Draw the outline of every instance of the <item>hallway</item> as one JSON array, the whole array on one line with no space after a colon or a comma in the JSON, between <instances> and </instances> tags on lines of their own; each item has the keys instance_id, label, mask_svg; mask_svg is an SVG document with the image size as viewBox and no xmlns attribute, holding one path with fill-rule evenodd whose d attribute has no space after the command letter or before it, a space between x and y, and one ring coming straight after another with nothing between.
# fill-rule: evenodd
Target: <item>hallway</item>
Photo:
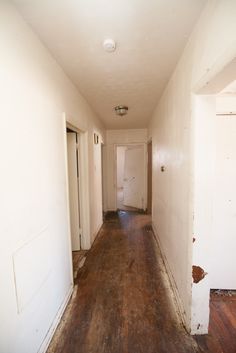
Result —
<instances>
[{"instance_id":1,"label":"hallway","mask_svg":"<svg viewBox=\"0 0 236 353\"><path fill-rule=\"evenodd\" d=\"M0 5L1 175L0 191L1 201L0 316L0 353L177 353L199 352L214 353L235 353L236 322L236 255L236 187L236 0L143 0L60 1L2 0ZM235 296L222 300L210 295L212 290L235 292ZM123 149L122 159L118 151Z\"/></svg>"},{"instance_id":2,"label":"hallway","mask_svg":"<svg viewBox=\"0 0 236 353\"><path fill-rule=\"evenodd\" d=\"M109 213L101 230L92 248L87 254L85 264L79 272L76 281L78 285L77 292L73 296L50 345L47 353L142 353L173 353L191 353L198 352L194 339L187 334L179 322L176 314L166 273L150 224L150 216L145 214L132 212L121 212L117 213Z\"/></svg>"}]
</instances>

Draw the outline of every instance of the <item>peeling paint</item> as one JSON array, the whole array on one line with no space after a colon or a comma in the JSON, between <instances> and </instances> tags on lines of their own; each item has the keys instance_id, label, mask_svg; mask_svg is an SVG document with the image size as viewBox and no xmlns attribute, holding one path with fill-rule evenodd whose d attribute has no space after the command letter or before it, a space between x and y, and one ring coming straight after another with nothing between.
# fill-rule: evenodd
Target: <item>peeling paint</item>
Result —
<instances>
[{"instance_id":1,"label":"peeling paint","mask_svg":"<svg viewBox=\"0 0 236 353\"><path fill-rule=\"evenodd\" d=\"M193 282L195 283L199 283L207 274L201 267L193 265L192 268L192 272Z\"/></svg>"}]
</instances>

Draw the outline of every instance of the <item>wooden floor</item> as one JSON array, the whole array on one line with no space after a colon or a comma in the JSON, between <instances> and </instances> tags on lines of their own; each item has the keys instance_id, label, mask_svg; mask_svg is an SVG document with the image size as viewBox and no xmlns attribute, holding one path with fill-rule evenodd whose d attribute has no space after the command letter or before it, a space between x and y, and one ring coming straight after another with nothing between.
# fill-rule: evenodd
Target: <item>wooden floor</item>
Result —
<instances>
[{"instance_id":1,"label":"wooden floor","mask_svg":"<svg viewBox=\"0 0 236 353\"><path fill-rule=\"evenodd\" d=\"M236 353L236 297L235 292L229 295L227 294L214 292L211 294L210 309L210 313L209 334L201 336L195 336L196 341L202 349L203 352L212 353Z\"/></svg>"},{"instance_id":2,"label":"wooden floor","mask_svg":"<svg viewBox=\"0 0 236 353\"><path fill-rule=\"evenodd\" d=\"M72 253L73 267L73 272L74 280L75 284L77 282L78 272L81 267L82 267L86 257L87 251L88 250L81 250L77 251L73 251Z\"/></svg>"},{"instance_id":3,"label":"wooden floor","mask_svg":"<svg viewBox=\"0 0 236 353\"><path fill-rule=\"evenodd\" d=\"M119 212L118 216L114 213L108 216L92 248L86 255L85 265L78 270L74 293L51 343L48 349L48 353L193 353L197 352L214 353L236 353L236 301L234 297L227 301L220 297L212 297L211 306L210 330L209 335L192 337L185 332L176 314L172 296L165 270L150 224L150 219L148 215L131 212Z\"/></svg>"}]
</instances>

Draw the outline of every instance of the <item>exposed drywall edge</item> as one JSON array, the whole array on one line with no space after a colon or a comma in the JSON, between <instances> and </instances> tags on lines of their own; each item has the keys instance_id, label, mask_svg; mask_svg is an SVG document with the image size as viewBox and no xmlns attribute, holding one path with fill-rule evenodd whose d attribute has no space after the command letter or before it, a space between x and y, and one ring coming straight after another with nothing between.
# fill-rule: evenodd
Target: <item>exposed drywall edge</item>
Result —
<instances>
[{"instance_id":1,"label":"exposed drywall edge","mask_svg":"<svg viewBox=\"0 0 236 353\"><path fill-rule=\"evenodd\" d=\"M160 239L159 239L157 230L154 223L152 221L152 225L154 236L154 237L160 250L160 251L162 258L169 280L172 291L173 289L174 298L176 303L177 311L180 316L180 318L185 329L189 332L190 332L190 328L187 322L185 311L183 306L182 301L179 295L179 292L175 281L170 267L167 259L164 253L161 243Z\"/></svg>"},{"instance_id":2,"label":"exposed drywall edge","mask_svg":"<svg viewBox=\"0 0 236 353\"><path fill-rule=\"evenodd\" d=\"M52 324L49 329L46 336L43 341L38 351L38 353L46 353L47 350L49 345L58 326L61 320L61 318L65 310L73 292L74 285L71 285L71 286L67 294L54 319Z\"/></svg>"}]
</instances>

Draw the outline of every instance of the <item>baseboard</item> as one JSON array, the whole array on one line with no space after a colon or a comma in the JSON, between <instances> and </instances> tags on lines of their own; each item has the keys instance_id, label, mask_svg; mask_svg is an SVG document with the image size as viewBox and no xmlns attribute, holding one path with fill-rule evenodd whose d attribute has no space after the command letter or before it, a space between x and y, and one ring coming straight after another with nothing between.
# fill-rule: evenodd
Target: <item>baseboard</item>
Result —
<instances>
[{"instance_id":1,"label":"baseboard","mask_svg":"<svg viewBox=\"0 0 236 353\"><path fill-rule=\"evenodd\" d=\"M38 351L38 353L46 353L46 352L54 334L63 314L72 295L74 286L72 284L62 304L59 309L53 322L48 331L46 336L43 341Z\"/></svg>"},{"instance_id":2,"label":"baseboard","mask_svg":"<svg viewBox=\"0 0 236 353\"><path fill-rule=\"evenodd\" d=\"M115 212L118 210L114 208L108 208L104 210L105 214L107 212Z\"/></svg>"},{"instance_id":3,"label":"baseboard","mask_svg":"<svg viewBox=\"0 0 236 353\"><path fill-rule=\"evenodd\" d=\"M188 332L189 332L189 328L187 324L187 321L184 308L182 302L181 298L180 298L178 289L173 275L167 259L163 250L163 248L156 228L154 224L155 223L152 223L153 233L154 233L154 237L160 250L164 265L166 269L167 275L168 276L171 288L173 291L175 301L177 306L177 310L180 316L183 325Z\"/></svg>"}]
</instances>

